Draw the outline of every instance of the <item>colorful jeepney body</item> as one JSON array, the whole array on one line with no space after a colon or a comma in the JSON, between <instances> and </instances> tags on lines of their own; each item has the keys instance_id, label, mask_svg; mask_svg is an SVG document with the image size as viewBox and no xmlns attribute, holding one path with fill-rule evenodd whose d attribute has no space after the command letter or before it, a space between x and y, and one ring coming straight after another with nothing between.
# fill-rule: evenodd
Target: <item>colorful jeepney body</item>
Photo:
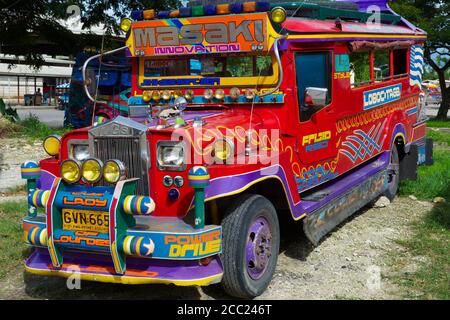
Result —
<instances>
[{"instance_id":1,"label":"colorful jeepney body","mask_svg":"<svg viewBox=\"0 0 450 320\"><path fill-rule=\"evenodd\" d=\"M226 212L244 194L260 195L269 200L280 214L285 211L294 220L303 220L305 234L315 244L337 224L377 196L396 189L398 176L413 177L418 160L423 162L426 149L425 125L418 102L423 58L422 50L426 35L384 7L379 25L368 24L369 14L356 10L341 10L311 5L250 2L237 4L200 5L169 12L139 11L133 13L134 21L123 21L123 29L127 30L126 53L132 60L131 85L126 117L119 117L97 126L68 132L61 139L59 152L52 157L41 161L36 189L30 181L30 208L43 207L46 214L30 214L24 219L25 239L35 248L25 267L31 273L67 276L76 268L83 279L127 283L173 283L179 285L204 285L221 281L224 272L221 259L228 254L222 222ZM270 218L261 215L250 225L250 238L245 246L248 273L255 284L265 271L272 254L261 256L261 252L269 252L276 230L269 225ZM110 172L118 177L108 184ZM255 296L249 293L236 293L240 296Z\"/></svg>"}]
</instances>

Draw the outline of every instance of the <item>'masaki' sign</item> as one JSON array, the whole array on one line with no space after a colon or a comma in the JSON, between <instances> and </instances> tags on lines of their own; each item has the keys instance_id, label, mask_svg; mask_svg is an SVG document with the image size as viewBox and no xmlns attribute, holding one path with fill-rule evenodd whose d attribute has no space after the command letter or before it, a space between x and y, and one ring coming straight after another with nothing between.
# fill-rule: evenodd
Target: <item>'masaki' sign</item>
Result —
<instances>
[{"instance_id":1,"label":"'masaki' sign","mask_svg":"<svg viewBox=\"0 0 450 320\"><path fill-rule=\"evenodd\" d=\"M366 110L381 105L397 100L401 99L401 89L402 87L400 83L395 85L389 86L376 89L364 92L363 97L364 101L363 102L363 109Z\"/></svg>"},{"instance_id":2,"label":"'masaki' sign","mask_svg":"<svg viewBox=\"0 0 450 320\"><path fill-rule=\"evenodd\" d=\"M132 54L137 56L144 55L160 55L195 54L225 52L235 52L263 50L267 49L266 32L267 19L266 14L253 14L242 16L231 16L209 17L187 18L135 22L132 27L132 31L128 41L132 48Z\"/></svg>"}]
</instances>

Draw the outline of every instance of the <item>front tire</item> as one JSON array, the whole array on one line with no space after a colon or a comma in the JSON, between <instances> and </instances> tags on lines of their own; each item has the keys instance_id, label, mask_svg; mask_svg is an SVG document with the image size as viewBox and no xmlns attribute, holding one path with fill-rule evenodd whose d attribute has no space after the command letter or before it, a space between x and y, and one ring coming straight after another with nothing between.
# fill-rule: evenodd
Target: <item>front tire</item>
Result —
<instances>
[{"instance_id":1,"label":"front tire","mask_svg":"<svg viewBox=\"0 0 450 320\"><path fill-rule=\"evenodd\" d=\"M222 261L224 268L224 273L222 284L226 292L232 296L242 298L253 298L263 293L268 286L275 271L278 255L280 239L279 224L275 208L267 198L259 195L245 195L238 198L231 206L222 222L223 232L223 240Z\"/></svg>"}]
</instances>

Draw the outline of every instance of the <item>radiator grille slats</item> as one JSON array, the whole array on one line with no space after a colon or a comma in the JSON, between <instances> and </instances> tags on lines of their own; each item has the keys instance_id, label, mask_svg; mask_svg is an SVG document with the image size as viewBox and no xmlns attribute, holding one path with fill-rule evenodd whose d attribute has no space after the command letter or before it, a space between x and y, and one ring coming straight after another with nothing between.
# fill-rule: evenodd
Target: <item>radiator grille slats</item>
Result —
<instances>
[{"instance_id":1,"label":"radiator grille slats","mask_svg":"<svg viewBox=\"0 0 450 320\"><path fill-rule=\"evenodd\" d=\"M139 139L138 137L94 137L94 152L95 156L104 162L110 159L118 159L125 163L125 164L128 169L128 178L139 178L138 186L136 190L137 194L146 195L148 194L148 176L144 169L146 165L141 158L140 154L141 154ZM105 184L105 182L101 180L101 184Z\"/></svg>"}]
</instances>

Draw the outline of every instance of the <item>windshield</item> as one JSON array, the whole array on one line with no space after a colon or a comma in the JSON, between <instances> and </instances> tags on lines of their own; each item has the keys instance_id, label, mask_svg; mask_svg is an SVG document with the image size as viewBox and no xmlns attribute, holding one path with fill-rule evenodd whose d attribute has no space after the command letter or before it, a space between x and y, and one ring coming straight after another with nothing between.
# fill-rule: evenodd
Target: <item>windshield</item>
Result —
<instances>
[{"instance_id":1,"label":"windshield","mask_svg":"<svg viewBox=\"0 0 450 320\"><path fill-rule=\"evenodd\" d=\"M163 59L149 58L144 58L141 60L140 75L140 86L161 86L168 85L173 82L166 79L202 78L207 79L220 79L220 84L226 86L231 86L235 85L238 77L240 83L248 85L257 84L261 85L268 84L272 84L276 82L273 65L272 56L267 54L259 55L210 55L176 57L172 57ZM182 85L179 81L177 84ZM198 83L205 84L206 82Z\"/></svg>"}]
</instances>

